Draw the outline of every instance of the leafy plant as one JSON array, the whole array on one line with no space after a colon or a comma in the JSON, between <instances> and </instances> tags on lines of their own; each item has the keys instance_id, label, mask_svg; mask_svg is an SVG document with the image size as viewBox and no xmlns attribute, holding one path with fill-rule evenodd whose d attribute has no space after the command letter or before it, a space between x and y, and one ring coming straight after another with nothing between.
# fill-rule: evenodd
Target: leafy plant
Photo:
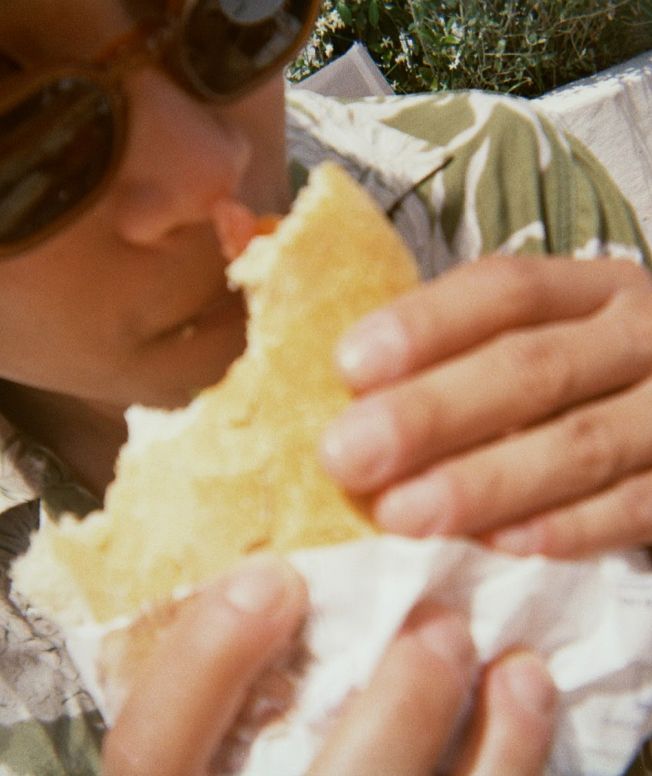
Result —
<instances>
[{"instance_id":1,"label":"leafy plant","mask_svg":"<svg viewBox=\"0 0 652 776\"><path fill-rule=\"evenodd\" d=\"M307 46L288 70L291 80L300 80L347 50L354 41L363 42L396 92L403 93L436 90L477 88L533 96L537 96L567 82L596 72L652 48L652 0L544 0L521 2L514 0L411 0L383 2L379 0L324 0L321 13Z\"/></svg>"}]
</instances>

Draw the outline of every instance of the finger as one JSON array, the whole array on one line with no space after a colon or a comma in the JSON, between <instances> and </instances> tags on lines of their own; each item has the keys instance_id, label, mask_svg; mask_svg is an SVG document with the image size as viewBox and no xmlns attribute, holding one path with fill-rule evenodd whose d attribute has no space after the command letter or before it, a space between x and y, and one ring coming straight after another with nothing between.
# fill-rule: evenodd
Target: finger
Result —
<instances>
[{"instance_id":1,"label":"finger","mask_svg":"<svg viewBox=\"0 0 652 776\"><path fill-rule=\"evenodd\" d=\"M461 754L459 765L453 770L453 776L536 776L542 774L552 739L556 702L556 690L541 660L530 653L516 653L499 660L488 668L481 687L478 700L470 726L466 745Z\"/></svg>"},{"instance_id":2,"label":"finger","mask_svg":"<svg viewBox=\"0 0 652 776\"><path fill-rule=\"evenodd\" d=\"M323 441L323 459L328 470L345 487L355 493L371 492L445 457L559 413L568 407L631 385L652 372L652 293L629 289L615 296L598 314L577 320L507 333L435 369L429 369L401 383L353 403L327 431Z\"/></svg>"},{"instance_id":3,"label":"finger","mask_svg":"<svg viewBox=\"0 0 652 776\"><path fill-rule=\"evenodd\" d=\"M591 497L536 516L524 522L491 533L483 538L488 544L498 550L517 555L528 555L538 553L560 558L571 558L602 551L623 549L652 544L652 472L648 472L627 478L613 486Z\"/></svg>"},{"instance_id":4,"label":"finger","mask_svg":"<svg viewBox=\"0 0 652 776\"><path fill-rule=\"evenodd\" d=\"M139 678L106 741L104 749L104 773L108 776L182 776L202 772L214 748L231 724L253 679L289 640L305 611L306 595L303 583L287 564L269 557L259 557L249 561L186 603Z\"/></svg>"},{"instance_id":5,"label":"finger","mask_svg":"<svg viewBox=\"0 0 652 776\"><path fill-rule=\"evenodd\" d=\"M469 690L475 657L472 643L460 617L434 609L430 606L423 606L415 612L408 625L390 647L367 689L351 698L320 755L310 771L311 776L397 776L429 776L447 744Z\"/></svg>"},{"instance_id":6,"label":"finger","mask_svg":"<svg viewBox=\"0 0 652 776\"><path fill-rule=\"evenodd\" d=\"M462 456L444 462L390 489L377 498L374 508L376 520L385 530L413 536L425 536L435 533L477 535L597 493L631 473L645 469L652 465L652 439L649 433L649 409L652 404L652 382L648 381L620 394L579 408L525 432L514 434Z\"/></svg>"},{"instance_id":7,"label":"finger","mask_svg":"<svg viewBox=\"0 0 652 776\"><path fill-rule=\"evenodd\" d=\"M343 338L337 351L337 362L345 379L356 391L367 391L461 352L508 329L588 315L605 303L615 291L630 285L648 285L649 279L640 267L626 261L580 262L565 259L491 257L449 272L403 296L394 303L367 316Z\"/></svg>"}]
</instances>

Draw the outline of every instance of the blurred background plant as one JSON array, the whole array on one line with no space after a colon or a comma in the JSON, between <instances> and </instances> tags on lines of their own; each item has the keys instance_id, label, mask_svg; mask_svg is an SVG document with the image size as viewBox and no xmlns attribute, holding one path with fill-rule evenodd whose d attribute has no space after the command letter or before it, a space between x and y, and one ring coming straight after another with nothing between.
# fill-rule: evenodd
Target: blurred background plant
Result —
<instances>
[{"instance_id":1,"label":"blurred background plant","mask_svg":"<svg viewBox=\"0 0 652 776\"><path fill-rule=\"evenodd\" d=\"M321 13L308 45L288 69L290 79L298 82L347 50L354 41L363 42L396 93L475 88L534 97L566 83L624 61L638 53L652 49L652 0L546 0L517 2L512 0L400 0L385 2L378 0L323 0Z\"/></svg>"}]
</instances>

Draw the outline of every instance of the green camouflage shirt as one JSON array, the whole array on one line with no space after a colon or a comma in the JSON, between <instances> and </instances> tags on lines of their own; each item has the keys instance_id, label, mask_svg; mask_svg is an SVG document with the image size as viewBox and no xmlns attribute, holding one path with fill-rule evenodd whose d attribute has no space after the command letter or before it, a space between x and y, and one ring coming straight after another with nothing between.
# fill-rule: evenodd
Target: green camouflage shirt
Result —
<instances>
[{"instance_id":1,"label":"green camouflage shirt","mask_svg":"<svg viewBox=\"0 0 652 776\"><path fill-rule=\"evenodd\" d=\"M584 259L603 257L628 258L649 264L650 258L634 214L606 172L584 147L558 130L552 122L533 112L529 102L477 93L380 98L351 102L337 101L294 89L288 96L289 167L295 186L300 186L312 166L326 158L335 159L367 187L389 215L417 257L424 278L435 276L448 268L490 252L533 254L558 253ZM0 419L0 578L3 592L0 605L0 776L88 776L99 773L99 748L104 727L67 656L55 627L12 592L6 572L12 557L26 549L30 532L38 527L39 508L45 504L50 512L70 511L82 515L96 505L92 497L71 480L63 465L48 452Z\"/></svg>"}]
</instances>

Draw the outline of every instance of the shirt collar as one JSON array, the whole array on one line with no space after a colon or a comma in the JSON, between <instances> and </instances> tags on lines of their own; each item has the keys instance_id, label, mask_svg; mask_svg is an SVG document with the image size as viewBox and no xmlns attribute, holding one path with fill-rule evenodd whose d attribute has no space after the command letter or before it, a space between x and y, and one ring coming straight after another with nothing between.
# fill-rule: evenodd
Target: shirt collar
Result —
<instances>
[{"instance_id":1,"label":"shirt collar","mask_svg":"<svg viewBox=\"0 0 652 776\"><path fill-rule=\"evenodd\" d=\"M386 212L390 212L411 192L450 161L452 154L448 149L433 146L423 139L415 137L383 123L383 117L395 111L394 103L397 97L369 98L353 102L338 100L300 89L290 89L287 98L288 137L293 161L310 168L327 158L336 160L368 189Z\"/></svg>"}]
</instances>

